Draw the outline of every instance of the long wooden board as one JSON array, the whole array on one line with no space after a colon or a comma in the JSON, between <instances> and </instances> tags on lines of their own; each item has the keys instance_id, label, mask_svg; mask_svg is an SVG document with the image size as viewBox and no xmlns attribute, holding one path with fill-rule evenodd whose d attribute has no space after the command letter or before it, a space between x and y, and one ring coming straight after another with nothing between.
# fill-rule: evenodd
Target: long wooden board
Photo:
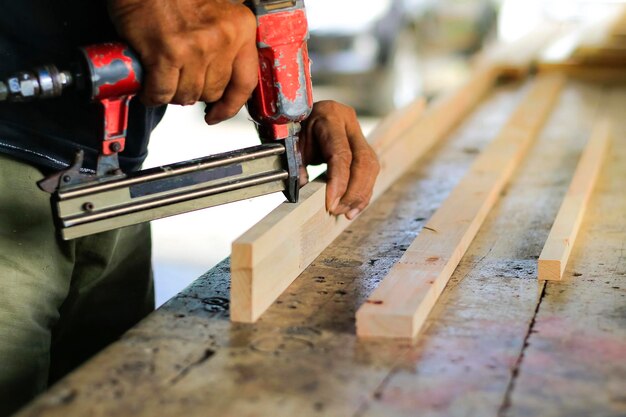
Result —
<instances>
[{"instance_id":1,"label":"long wooden board","mask_svg":"<svg viewBox=\"0 0 626 417\"><path fill-rule=\"evenodd\" d=\"M579 62L573 61L565 62L542 62L538 64L538 71L542 73L551 72L557 72L562 74L566 74L569 79L578 79L597 83L612 84L617 84L626 82L626 66L617 66L611 67L604 65L585 65Z\"/></svg>"},{"instance_id":2,"label":"long wooden board","mask_svg":"<svg viewBox=\"0 0 626 417\"><path fill-rule=\"evenodd\" d=\"M350 223L345 218L330 216L325 209L325 183L323 179L317 179L300 190L300 201L296 204L282 204L233 243L231 257L231 295L230 314L231 320L239 322L254 322L294 280ZM436 144L446 137L480 101L492 87L498 78L500 72L493 68L481 68L459 89L430 106L422 117L416 118L415 106L405 109L401 115L391 114L370 137L377 139L372 145L378 152L381 169L372 198L372 202L400 177L406 170ZM412 119L405 129L398 129L398 125Z\"/></svg>"},{"instance_id":3,"label":"long wooden board","mask_svg":"<svg viewBox=\"0 0 626 417\"><path fill-rule=\"evenodd\" d=\"M229 261L223 262L129 332L123 338L21 411L20 417L116 416L158 417L203 416L271 417L293 415L300 417L339 416L353 417L408 416L587 416L624 417L623 382L626 373L624 311L626 200L622 182L626 175L626 136L614 134L609 154L579 233L579 244L573 250L565 276L576 273L579 279L547 283L544 297L537 299L536 258L543 246L569 181L578 161L571 150L583 148L596 118L599 105L613 118L614 132L626 132L626 85L609 89L588 83L568 82L558 106L466 253L431 315L417 345L391 340L358 343L354 333L354 310L415 238L416 217L430 217L471 165L476 149L483 149L497 134L523 95L511 86L496 89L436 151L429 154L360 218L316 259L254 326L228 323Z\"/></svg>"},{"instance_id":4,"label":"long wooden board","mask_svg":"<svg viewBox=\"0 0 626 417\"><path fill-rule=\"evenodd\" d=\"M602 113L610 118L613 131L610 144L610 151L602 167L602 173L592 197L579 232L579 245L573 248L563 281L546 281L544 294L532 324L506 412L500 414L507 416L540 416L544 417L589 416L626 417L626 401L623 401L626 370L626 329L624 325L626 318L626 264L624 260L626 221L626 194L623 189L626 176L626 112L626 90L623 85L609 87L597 85L593 89L602 92L599 103ZM563 154L562 163L573 173L572 159ZM572 112L570 118L579 123L580 113ZM559 178L553 177L553 184L562 182L562 173ZM589 123L578 128L591 132ZM569 130L571 138L578 136L576 130ZM559 206L561 201L556 201L552 214ZM595 117L596 111L589 115Z\"/></svg>"},{"instance_id":5,"label":"long wooden board","mask_svg":"<svg viewBox=\"0 0 626 417\"><path fill-rule=\"evenodd\" d=\"M535 30L519 39L511 42L504 42L496 43L486 49L477 58L480 65L499 68L502 74L512 77L521 77L526 75L540 57L546 45L563 35L564 29L556 25L552 26L548 25L540 29Z\"/></svg>"},{"instance_id":6,"label":"long wooden board","mask_svg":"<svg viewBox=\"0 0 626 417\"><path fill-rule=\"evenodd\" d=\"M557 99L564 82L564 77L551 74L538 77L531 90L513 114L497 138L484 150L471 167L469 172L433 216L399 261L384 279L381 284L358 310L356 316L357 334L362 337L412 338L418 333L449 279L502 190L541 130Z\"/></svg>"},{"instance_id":7,"label":"long wooden board","mask_svg":"<svg viewBox=\"0 0 626 417\"><path fill-rule=\"evenodd\" d=\"M615 31L619 29L624 6L616 4L608 6L616 9L611 13L607 13L602 17L585 24L574 25L568 28L564 27L561 34L546 45L539 58L539 63L541 67L549 66L555 68L563 65L567 67L579 66L585 68L584 74L592 73L598 70L604 77L608 69L617 69L626 63L625 45L624 39L615 35Z\"/></svg>"},{"instance_id":8,"label":"long wooden board","mask_svg":"<svg viewBox=\"0 0 626 417\"><path fill-rule=\"evenodd\" d=\"M561 280L579 229L608 148L611 134L610 121L602 120L595 126L588 143L583 152L569 188L565 196L545 245L538 260L538 279L543 280Z\"/></svg>"}]
</instances>

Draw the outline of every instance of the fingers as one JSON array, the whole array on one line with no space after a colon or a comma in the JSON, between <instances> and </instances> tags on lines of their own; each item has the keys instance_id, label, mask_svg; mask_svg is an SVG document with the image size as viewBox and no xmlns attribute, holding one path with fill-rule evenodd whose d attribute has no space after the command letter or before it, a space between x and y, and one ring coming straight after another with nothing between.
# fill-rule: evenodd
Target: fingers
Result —
<instances>
[{"instance_id":1,"label":"fingers","mask_svg":"<svg viewBox=\"0 0 626 417\"><path fill-rule=\"evenodd\" d=\"M347 218L351 220L364 210L371 200L374 184L379 171L377 161L369 151L360 151L353 154L353 158L351 166L349 184L347 189L341 199L340 208L341 215L345 213Z\"/></svg>"},{"instance_id":2,"label":"fingers","mask_svg":"<svg viewBox=\"0 0 626 417\"><path fill-rule=\"evenodd\" d=\"M225 66L222 64L215 63L208 66L206 69L205 75L203 80L204 82L202 93L199 99L207 103L214 103L221 99L227 87L233 70L230 65Z\"/></svg>"},{"instance_id":3,"label":"fingers","mask_svg":"<svg viewBox=\"0 0 626 417\"><path fill-rule=\"evenodd\" d=\"M371 198L376 179L380 169L376 155L365 139L353 109L334 102L320 102L315 105L312 115L313 120L308 133L304 146L309 149L307 157L311 158L311 142L314 141L318 147L322 157L328 164L327 180L326 207L332 215L345 215L349 219L353 219L368 205Z\"/></svg>"},{"instance_id":4,"label":"fingers","mask_svg":"<svg viewBox=\"0 0 626 417\"><path fill-rule=\"evenodd\" d=\"M111 19L118 33L138 54L146 74L141 98L148 105L157 105L170 103L188 105L200 100L207 102L217 102L212 119L220 121L232 116L242 107L255 86L258 68L256 45L256 19L251 10L240 1L206 0L153 0L149 1L131 0L108 0L107 5Z\"/></svg>"},{"instance_id":5,"label":"fingers","mask_svg":"<svg viewBox=\"0 0 626 417\"><path fill-rule=\"evenodd\" d=\"M180 69L166 62L162 62L146 67L146 79L144 83L142 92L140 97L146 105L153 106L169 103L173 98L177 91L178 87L178 82L180 75Z\"/></svg>"},{"instance_id":6,"label":"fingers","mask_svg":"<svg viewBox=\"0 0 626 417\"><path fill-rule=\"evenodd\" d=\"M371 199L376 179L380 170L380 168L377 157L373 150L366 141L355 115L347 120L346 130L353 157L351 165L349 184L347 189L340 202L349 209L345 216L349 219L354 219L369 203Z\"/></svg>"},{"instance_id":7,"label":"fingers","mask_svg":"<svg viewBox=\"0 0 626 417\"><path fill-rule=\"evenodd\" d=\"M326 209L332 214L338 215L343 213L338 211L342 196L344 195L348 187L348 181L350 177L350 167L352 159L352 153L348 144L348 140L344 124L340 118L330 116L332 113L327 114L314 110L309 126L308 133L308 138L304 141L309 143L316 142L323 160L327 162L327 176ZM304 147L309 147L305 142Z\"/></svg>"},{"instance_id":8,"label":"fingers","mask_svg":"<svg viewBox=\"0 0 626 417\"><path fill-rule=\"evenodd\" d=\"M203 90L205 86L205 78L203 75L207 72L201 60L192 60L181 69L176 93L171 100L171 104L190 105L198 101L203 93Z\"/></svg>"},{"instance_id":9,"label":"fingers","mask_svg":"<svg viewBox=\"0 0 626 417\"><path fill-rule=\"evenodd\" d=\"M309 181L309 176L307 171L305 167L304 166L300 166L299 171L299 187L302 187L306 185Z\"/></svg>"},{"instance_id":10,"label":"fingers","mask_svg":"<svg viewBox=\"0 0 626 417\"><path fill-rule=\"evenodd\" d=\"M180 53L184 56L195 56L195 59L186 59L161 61L156 65L146 67L147 76L142 93L142 100L149 105L175 104L182 105L191 105L200 100L207 102L217 102L222 98L231 78L232 68L230 64L223 64L233 59L227 59L223 62L215 62L216 60L202 56L204 52L199 50L193 53L188 52ZM182 62L183 66L179 66L178 62ZM246 102L244 101L237 110ZM207 61L212 63L207 65Z\"/></svg>"},{"instance_id":11,"label":"fingers","mask_svg":"<svg viewBox=\"0 0 626 417\"><path fill-rule=\"evenodd\" d=\"M258 84L258 57L255 44L251 43L244 49L240 53L235 59L232 75L229 83L220 99L215 102L207 113L205 119L208 124L212 125L228 119L234 117L245 104Z\"/></svg>"},{"instance_id":12,"label":"fingers","mask_svg":"<svg viewBox=\"0 0 626 417\"><path fill-rule=\"evenodd\" d=\"M350 176L350 168L352 156L348 150L342 149L341 152L329 158L327 162L328 166L327 173L328 177L327 184L326 205L329 212L335 215L346 214L350 208L344 203L343 198L348 188Z\"/></svg>"},{"instance_id":13,"label":"fingers","mask_svg":"<svg viewBox=\"0 0 626 417\"><path fill-rule=\"evenodd\" d=\"M347 131L348 146L350 146L352 156L350 161L341 161L341 170L340 174L343 178L335 180L342 185L341 189L331 189L327 192L338 193L330 197L337 199L340 195L339 202L331 211L332 214L338 215L345 214L347 218L351 220L364 210L369 203L371 198L375 181L379 171L379 165L375 154L367 144L360 130L357 132L348 130ZM331 159L328 163L330 170L331 165L339 163ZM346 174L346 166L350 168ZM342 188L345 183L345 189Z\"/></svg>"}]
</instances>

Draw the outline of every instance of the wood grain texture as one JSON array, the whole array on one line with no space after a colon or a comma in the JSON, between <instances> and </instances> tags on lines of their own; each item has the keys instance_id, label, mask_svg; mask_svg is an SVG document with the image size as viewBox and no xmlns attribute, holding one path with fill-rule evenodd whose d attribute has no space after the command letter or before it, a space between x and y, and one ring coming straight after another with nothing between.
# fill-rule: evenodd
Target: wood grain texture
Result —
<instances>
[{"instance_id":1,"label":"wood grain texture","mask_svg":"<svg viewBox=\"0 0 626 417\"><path fill-rule=\"evenodd\" d=\"M197 416L278 417L286 416L409 417L491 416L516 417L624 416L623 386L626 364L623 360L626 335L624 302L625 298L626 198L622 185L626 172L626 88L619 86L619 97L613 100L615 143L605 165L606 181L599 181L579 235L566 275L579 275L574 281L548 282L545 297L537 298L536 262L597 114L598 103L606 103L605 88L569 81L550 120L486 220L449 282L417 344L394 340L356 340L353 313L412 242L426 218L430 217L467 171L478 152L496 136L525 92L514 85L499 86L445 141L416 164L325 250L255 324L243 325L228 321L229 261L222 262L124 336L121 340L58 384L21 412L20 417L116 416L159 417Z\"/></svg>"},{"instance_id":2,"label":"wood grain texture","mask_svg":"<svg viewBox=\"0 0 626 417\"><path fill-rule=\"evenodd\" d=\"M394 112L389 115L382 120L369 135L367 139L377 155L382 155L387 148L395 143L401 135L405 133L421 116L426 108L426 101L423 99L418 99L405 107Z\"/></svg>"},{"instance_id":3,"label":"wood grain texture","mask_svg":"<svg viewBox=\"0 0 626 417\"><path fill-rule=\"evenodd\" d=\"M521 97L519 85L500 85L445 141L416 164L325 250L254 325L233 323L228 320L230 268L228 260L217 266L131 331L119 342L54 388L21 415L32 416L58 416L81 415L107 416L132 414L138 416L197 416L215 415L245 417L314 416L355 416L407 350L406 343L364 343L357 342L354 327L354 311L366 296L415 237L416 218L428 218L467 170L475 156L501 128ZM445 354L453 355L453 340ZM406 359L408 367L414 360Z\"/></svg>"},{"instance_id":4,"label":"wood grain texture","mask_svg":"<svg viewBox=\"0 0 626 417\"><path fill-rule=\"evenodd\" d=\"M565 80L561 76L551 75L538 78L530 91L499 135L477 159L468 173L430 220L417 238L375 291L358 310L356 316L357 334L361 337L413 338L418 333L454 271L499 195L542 127L558 97Z\"/></svg>"},{"instance_id":5,"label":"wood grain texture","mask_svg":"<svg viewBox=\"0 0 626 417\"><path fill-rule=\"evenodd\" d=\"M518 376L505 415L517 417L543 416L548 417L575 416L625 416L626 346L626 195L623 184L626 172L626 89L612 87L600 102L601 113L609 117L613 132L610 150L603 165L601 181L597 182L592 201L587 210L577 238L578 243L573 249L562 281L547 281L522 360L517 371ZM590 129L585 129L582 136L588 137Z\"/></svg>"},{"instance_id":6,"label":"wood grain texture","mask_svg":"<svg viewBox=\"0 0 626 417\"><path fill-rule=\"evenodd\" d=\"M323 179L316 179L300 190L300 201L296 204L285 203L277 208L233 243L231 257L231 320L238 322L254 322L313 260L351 223L343 217L335 217L328 214L325 205L326 186ZM424 106L419 102L389 116L370 136L373 140L372 145L378 152L381 172L375 186L372 201L376 199L414 163L435 145L444 139L479 102L494 84L499 73L492 69L482 69L472 76L468 82L457 90L439 100L426 110L422 118L418 117Z\"/></svg>"},{"instance_id":7,"label":"wood grain texture","mask_svg":"<svg viewBox=\"0 0 626 417\"><path fill-rule=\"evenodd\" d=\"M545 245L538 260L538 278L542 280L561 280L582 221L608 148L611 134L610 122L604 118L594 129L588 143L583 152L569 188L564 198Z\"/></svg>"}]
</instances>

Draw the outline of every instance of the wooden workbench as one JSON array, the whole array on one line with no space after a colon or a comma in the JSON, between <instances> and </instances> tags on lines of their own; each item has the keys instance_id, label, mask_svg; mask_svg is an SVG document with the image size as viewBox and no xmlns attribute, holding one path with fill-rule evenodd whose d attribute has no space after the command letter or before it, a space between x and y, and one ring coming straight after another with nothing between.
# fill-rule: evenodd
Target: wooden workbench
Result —
<instances>
[{"instance_id":1,"label":"wooden workbench","mask_svg":"<svg viewBox=\"0 0 626 417\"><path fill-rule=\"evenodd\" d=\"M484 224L449 283L416 344L396 341L357 341L355 334L355 310L378 284L461 177L481 149L494 138L528 87L522 83L498 87L442 146L435 149L396 184L315 260L255 325L232 324L228 319L229 277L228 259L214 268L114 344L23 410L22 416L411 416L626 416L626 146L626 86L610 87L570 81L539 139ZM599 111L608 112L614 122L614 140L562 282L537 283L536 263L594 121Z\"/></svg>"}]
</instances>

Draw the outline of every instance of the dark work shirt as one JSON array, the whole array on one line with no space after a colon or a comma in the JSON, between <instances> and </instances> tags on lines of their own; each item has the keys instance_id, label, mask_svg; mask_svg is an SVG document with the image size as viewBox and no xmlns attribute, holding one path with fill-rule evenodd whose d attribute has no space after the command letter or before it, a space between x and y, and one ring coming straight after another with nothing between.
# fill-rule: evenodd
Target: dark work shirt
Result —
<instances>
[{"instance_id":1,"label":"dark work shirt","mask_svg":"<svg viewBox=\"0 0 626 417\"><path fill-rule=\"evenodd\" d=\"M106 9L106 0L0 0L0 79L19 70L26 70L42 64L50 63L63 64L77 59L79 47L96 43L119 40L109 19ZM103 120L101 106L77 95L68 94L58 98L27 103L0 103L0 151L38 166L58 169L67 166L73 159L78 149L85 150L87 168L93 169L100 146ZM134 98L131 103L128 132L125 151L120 154L120 163L125 171L137 170L147 155L147 145L150 133L164 114L165 107L147 108Z\"/></svg>"}]
</instances>

